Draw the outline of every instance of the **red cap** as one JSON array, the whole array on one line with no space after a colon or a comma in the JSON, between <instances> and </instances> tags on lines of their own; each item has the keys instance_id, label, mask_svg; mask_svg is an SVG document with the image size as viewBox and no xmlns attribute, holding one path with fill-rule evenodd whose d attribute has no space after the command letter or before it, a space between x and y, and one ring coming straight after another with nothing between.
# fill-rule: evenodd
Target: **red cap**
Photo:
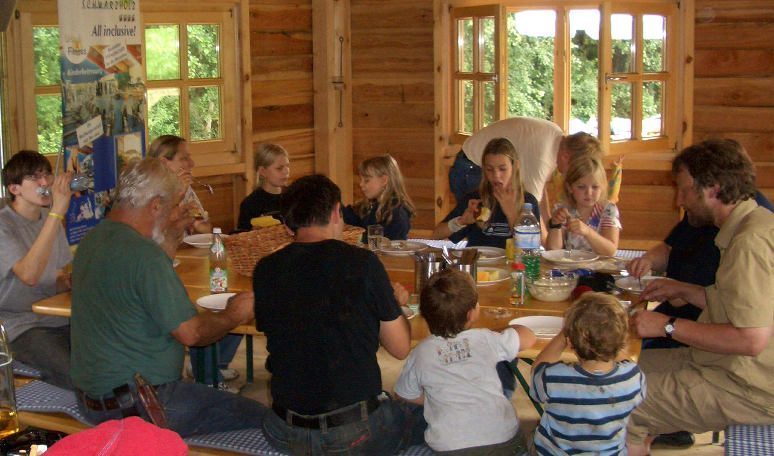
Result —
<instances>
[{"instance_id":1,"label":"red cap","mask_svg":"<svg viewBox=\"0 0 774 456\"><path fill-rule=\"evenodd\" d=\"M510 267L514 270L519 270L524 271L526 268L524 264L520 262L516 263L512 263Z\"/></svg>"}]
</instances>

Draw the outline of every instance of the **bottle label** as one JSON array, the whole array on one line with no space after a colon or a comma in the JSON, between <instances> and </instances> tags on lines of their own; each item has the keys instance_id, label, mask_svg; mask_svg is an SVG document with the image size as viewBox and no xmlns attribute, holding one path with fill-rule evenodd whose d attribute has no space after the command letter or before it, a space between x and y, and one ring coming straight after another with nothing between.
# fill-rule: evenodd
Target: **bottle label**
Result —
<instances>
[{"instance_id":1,"label":"bottle label","mask_svg":"<svg viewBox=\"0 0 774 456\"><path fill-rule=\"evenodd\" d=\"M518 227L516 231L516 235L518 247L523 250L536 249L540 249L540 234L539 227L536 231L533 227Z\"/></svg>"},{"instance_id":2,"label":"bottle label","mask_svg":"<svg viewBox=\"0 0 774 456\"><path fill-rule=\"evenodd\" d=\"M227 292L228 288L228 274L227 270L216 266L210 270L209 280L210 288L210 293L220 293Z\"/></svg>"},{"instance_id":3,"label":"bottle label","mask_svg":"<svg viewBox=\"0 0 774 456\"><path fill-rule=\"evenodd\" d=\"M222 255L224 251L224 246L222 242L213 242L213 243L210 248L210 252L214 255Z\"/></svg>"}]
</instances>

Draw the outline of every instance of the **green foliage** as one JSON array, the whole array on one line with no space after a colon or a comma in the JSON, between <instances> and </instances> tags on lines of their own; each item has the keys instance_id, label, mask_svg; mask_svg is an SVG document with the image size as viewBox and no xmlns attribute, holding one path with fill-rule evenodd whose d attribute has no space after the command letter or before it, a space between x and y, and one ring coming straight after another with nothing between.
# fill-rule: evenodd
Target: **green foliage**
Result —
<instances>
[{"instance_id":1,"label":"green foliage","mask_svg":"<svg viewBox=\"0 0 774 456\"><path fill-rule=\"evenodd\" d=\"M597 117L598 107L598 78L599 56L599 42L580 29L571 40L571 118L579 119L585 123L591 119Z\"/></svg>"},{"instance_id":2,"label":"green foliage","mask_svg":"<svg viewBox=\"0 0 774 456\"><path fill-rule=\"evenodd\" d=\"M176 25L150 25L145 28L145 52L147 65L146 70L148 80L175 80L180 79L179 27Z\"/></svg>"},{"instance_id":3,"label":"green foliage","mask_svg":"<svg viewBox=\"0 0 774 456\"><path fill-rule=\"evenodd\" d=\"M156 102L151 104L150 100L151 96L149 91L148 135L151 139L165 134L180 135L180 101L179 96L165 95L159 98Z\"/></svg>"},{"instance_id":4,"label":"green foliage","mask_svg":"<svg viewBox=\"0 0 774 456\"><path fill-rule=\"evenodd\" d=\"M526 116L547 119L551 119L553 115L553 98L554 94L553 79L554 64L553 57L553 37L538 37L522 35L516 29L516 23L509 16L507 34L507 60L508 64L507 81L507 116Z\"/></svg>"},{"instance_id":5,"label":"green foliage","mask_svg":"<svg viewBox=\"0 0 774 456\"><path fill-rule=\"evenodd\" d=\"M220 76L219 65L219 25L187 25L188 51L188 77L193 79L198 78L216 78Z\"/></svg>"},{"instance_id":6,"label":"green foliage","mask_svg":"<svg viewBox=\"0 0 774 456\"><path fill-rule=\"evenodd\" d=\"M38 95L36 98L36 106L37 128L38 151L43 154L58 154L62 148L62 138L63 133L61 95Z\"/></svg>"},{"instance_id":7,"label":"green foliage","mask_svg":"<svg viewBox=\"0 0 774 456\"><path fill-rule=\"evenodd\" d=\"M47 86L60 84L61 77L59 61L59 32L58 27L44 26L35 26L33 29L33 50L35 70L36 86Z\"/></svg>"},{"instance_id":8,"label":"green foliage","mask_svg":"<svg viewBox=\"0 0 774 456\"><path fill-rule=\"evenodd\" d=\"M221 109L220 96L220 92L217 86L209 87L197 87L189 89L189 95L190 137L191 141L199 141L216 139L220 138Z\"/></svg>"}]
</instances>

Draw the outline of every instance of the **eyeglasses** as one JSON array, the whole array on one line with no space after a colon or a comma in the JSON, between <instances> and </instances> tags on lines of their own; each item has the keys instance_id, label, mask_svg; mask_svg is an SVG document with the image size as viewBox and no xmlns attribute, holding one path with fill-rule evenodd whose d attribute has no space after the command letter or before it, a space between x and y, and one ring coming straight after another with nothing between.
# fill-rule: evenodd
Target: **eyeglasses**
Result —
<instances>
[{"instance_id":1,"label":"eyeglasses","mask_svg":"<svg viewBox=\"0 0 774 456\"><path fill-rule=\"evenodd\" d=\"M49 180L52 176L52 173L47 171L40 171L33 174L27 175L26 175L22 178L25 180L39 181L41 179Z\"/></svg>"}]
</instances>

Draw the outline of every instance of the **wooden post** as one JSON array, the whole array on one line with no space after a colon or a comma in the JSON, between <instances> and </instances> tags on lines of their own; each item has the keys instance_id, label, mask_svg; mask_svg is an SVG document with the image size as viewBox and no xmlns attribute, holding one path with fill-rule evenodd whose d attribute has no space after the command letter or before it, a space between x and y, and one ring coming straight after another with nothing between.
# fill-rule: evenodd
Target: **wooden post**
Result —
<instances>
[{"instance_id":1,"label":"wooden post","mask_svg":"<svg viewBox=\"0 0 774 456\"><path fill-rule=\"evenodd\" d=\"M353 174L351 89L352 85L351 75L350 6L349 0L313 0L313 45L314 85L314 123L315 171L328 176L341 187L343 203L351 203L353 196Z\"/></svg>"}]
</instances>

